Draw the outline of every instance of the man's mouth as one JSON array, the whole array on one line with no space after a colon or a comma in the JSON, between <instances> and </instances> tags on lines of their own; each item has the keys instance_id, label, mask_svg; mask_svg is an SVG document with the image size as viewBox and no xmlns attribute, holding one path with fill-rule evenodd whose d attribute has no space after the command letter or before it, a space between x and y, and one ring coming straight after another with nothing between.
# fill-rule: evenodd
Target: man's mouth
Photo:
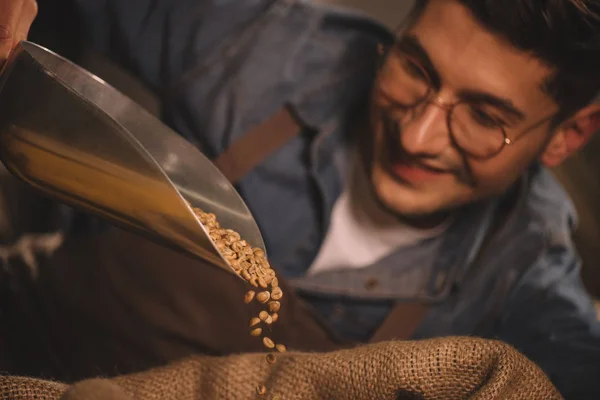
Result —
<instances>
[{"instance_id":1,"label":"man's mouth","mask_svg":"<svg viewBox=\"0 0 600 400\"><path fill-rule=\"evenodd\" d=\"M384 153L388 153L384 155L383 164L384 169L395 179L405 184L416 185L423 183L431 182L437 180L443 176L447 176L450 172L425 165L416 160L412 160L401 157L395 157L388 152L384 150Z\"/></svg>"},{"instance_id":2,"label":"man's mouth","mask_svg":"<svg viewBox=\"0 0 600 400\"><path fill-rule=\"evenodd\" d=\"M403 182L404 183L415 184L433 181L438 179L442 176L447 175L448 173L421 166L417 164L408 164L400 161L398 162L390 162L388 172L395 178Z\"/></svg>"}]
</instances>

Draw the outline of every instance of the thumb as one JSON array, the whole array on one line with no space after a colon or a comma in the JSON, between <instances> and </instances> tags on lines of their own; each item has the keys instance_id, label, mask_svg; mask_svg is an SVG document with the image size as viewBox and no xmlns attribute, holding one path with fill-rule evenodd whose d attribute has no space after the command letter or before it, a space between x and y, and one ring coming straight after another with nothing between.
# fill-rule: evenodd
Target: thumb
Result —
<instances>
[{"instance_id":1,"label":"thumb","mask_svg":"<svg viewBox=\"0 0 600 400\"><path fill-rule=\"evenodd\" d=\"M38 3L34 0L24 0L21 9L17 24L14 30L13 41L11 49L8 52L18 45L19 42L27 39L30 28L38 12Z\"/></svg>"},{"instance_id":2,"label":"thumb","mask_svg":"<svg viewBox=\"0 0 600 400\"><path fill-rule=\"evenodd\" d=\"M0 0L0 64L5 61L16 44L21 40L26 38L30 27L37 13L37 4L35 0Z\"/></svg>"}]
</instances>

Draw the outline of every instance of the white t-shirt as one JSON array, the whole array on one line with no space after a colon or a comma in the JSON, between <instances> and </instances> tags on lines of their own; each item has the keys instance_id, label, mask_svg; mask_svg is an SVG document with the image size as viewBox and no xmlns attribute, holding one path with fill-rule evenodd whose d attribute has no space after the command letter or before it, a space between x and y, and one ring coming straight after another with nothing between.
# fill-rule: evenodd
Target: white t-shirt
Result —
<instances>
[{"instance_id":1,"label":"white t-shirt","mask_svg":"<svg viewBox=\"0 0 600 400\"><path fill-rule=\"evenodd\" d=\"M344 269L355 269L367 267L390 254L399 248L415 244L422 240L434 237L442 233L452 221L448 220L432 229L419 229L403 223L391 214L382 208L374 198L364 175L356 162L351 177L351 183L338 199L333 207L330 224L326 237L318 254L307 273L311 275L326 271Z\"/></svg>"}]
</instances>

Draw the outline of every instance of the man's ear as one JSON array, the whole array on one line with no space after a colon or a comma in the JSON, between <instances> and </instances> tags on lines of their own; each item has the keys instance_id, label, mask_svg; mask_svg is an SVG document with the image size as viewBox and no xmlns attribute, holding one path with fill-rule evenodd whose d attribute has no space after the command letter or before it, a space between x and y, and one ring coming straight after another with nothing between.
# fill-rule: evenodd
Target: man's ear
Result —
<instances>
[{"instance_id":1,"label":"man's ear","mask_svg":"<svg viewBox=\"0 0 600 400\"><path fill-rule=\"evenodd\" d=\"M541 156L541 160L547 167L554 167L560 164L578 150L584 146L587 142L596 132L600 130L600 104L593 104L585 107L579 111L572 117L566 121L557 128Z\"/></svg>"}]
</instances>

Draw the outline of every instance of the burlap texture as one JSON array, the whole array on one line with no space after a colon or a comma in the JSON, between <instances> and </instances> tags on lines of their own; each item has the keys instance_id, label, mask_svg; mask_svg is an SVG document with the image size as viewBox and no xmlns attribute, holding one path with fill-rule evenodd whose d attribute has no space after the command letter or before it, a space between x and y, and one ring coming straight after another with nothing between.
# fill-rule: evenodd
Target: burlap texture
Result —
<instances>
[{"instance_id":1,"label":"burlap texture","mask_svg":"<svg viewBox=\"0 0 600 400\"><path fill-rule=\"evenodd\" d=\"M278 394L282 400L301 399L348 399L359 400L434 399L438 400L479 399L562 399L560 395L538 367L511 347L500 342L471 338L445 338L423 341L387 342L328 353L288 353L279 355L276 365L266 364L265 354L247 354L224 357L197 356L146 372L123 376L108 380L89 380L70 386L33 379L14 377L0 377L0 399L22 400L29 399L70 400L123 399L164 400L237 399L270 398ZM256 395L255 391L258 384L264 384L270 392L264 397Z\"/></svg>"}]
</instances>

